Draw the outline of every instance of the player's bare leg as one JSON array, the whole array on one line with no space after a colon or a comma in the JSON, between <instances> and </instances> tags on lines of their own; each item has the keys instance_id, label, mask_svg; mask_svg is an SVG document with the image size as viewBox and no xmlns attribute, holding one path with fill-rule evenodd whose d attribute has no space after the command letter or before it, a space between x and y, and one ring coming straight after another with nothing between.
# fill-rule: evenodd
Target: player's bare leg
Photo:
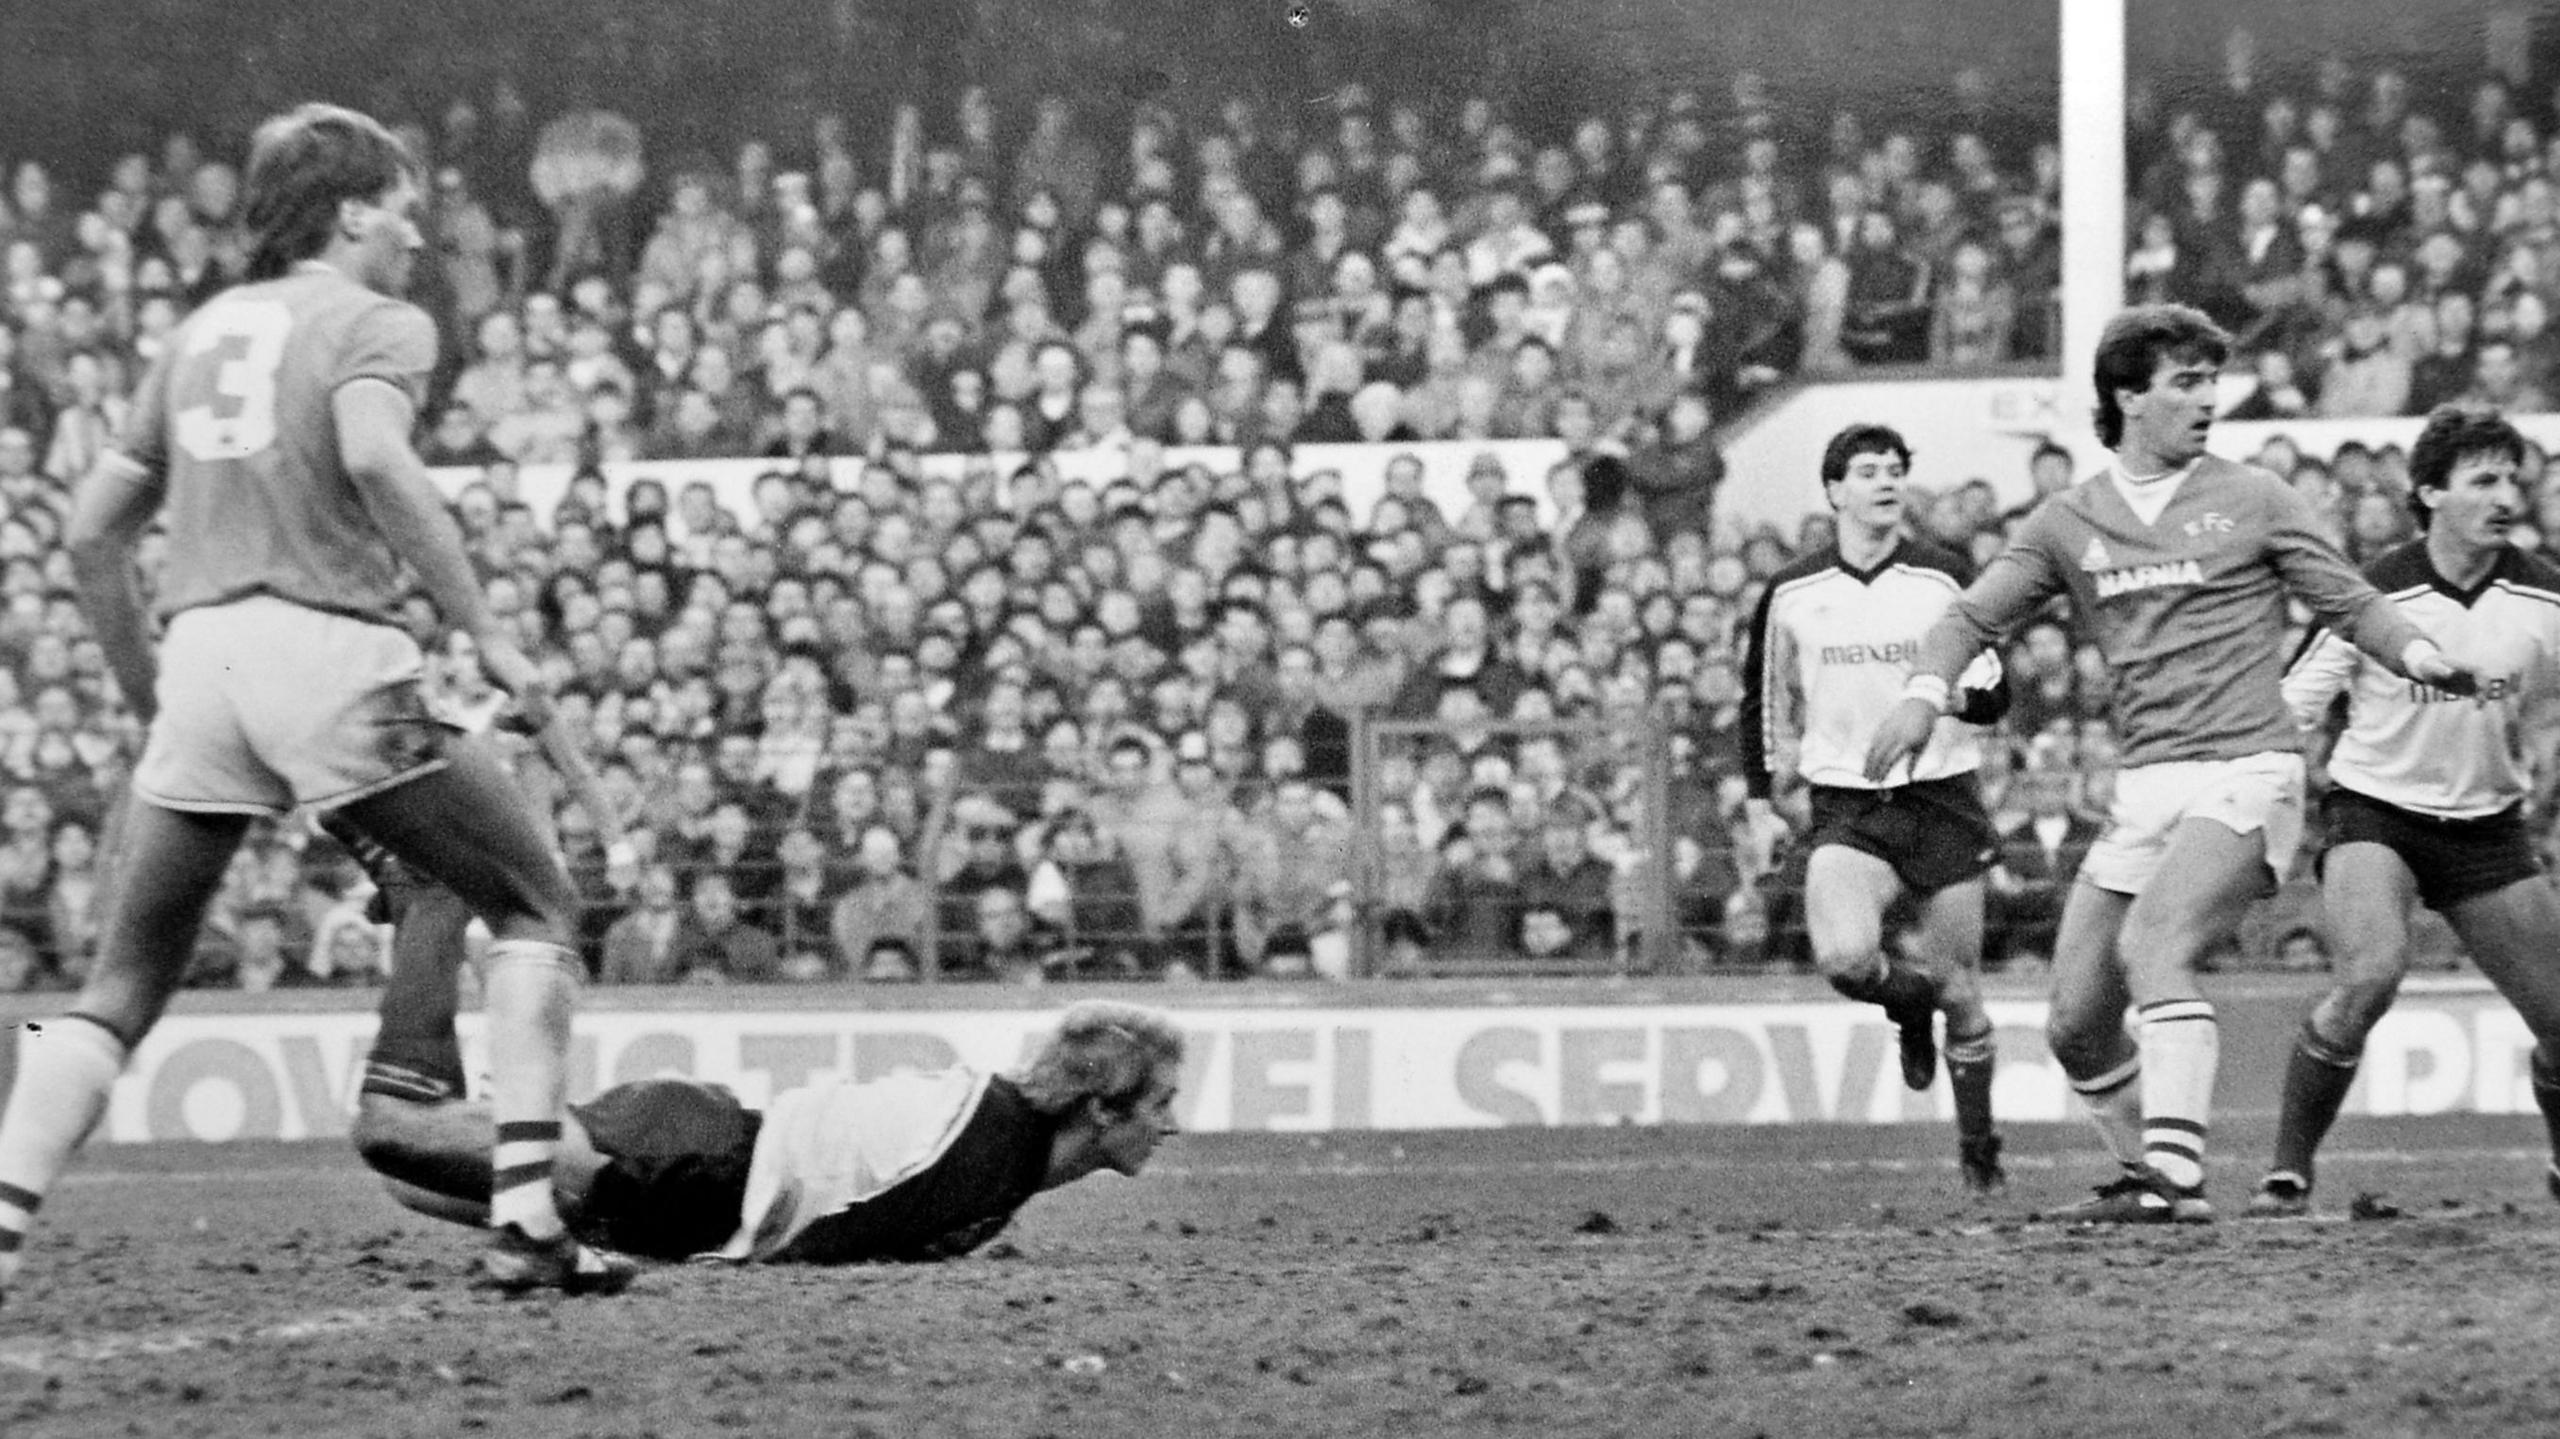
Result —
<instances>
[{"instance_id":1,"label":"player's bare leg","mask_svg":"<svg viewBox=\"0 0 2560 1439\"><path fill-rule=\"evenodd\" d=\"M2239 832L2213 819L2188 818L2172 833L2161 866L2128 910L2118 944L2138 1021L2145 1167L2177 1192L2172 1201L2187 1211L2181 1218L2210 1218L2202 1198L2203 1158L2218 1060L2218 1029L2214 1008L2198 987L2197 970L2203 957L2228 941L2250 904L2266 887L2265 838L2259 831Z\"/></svg>"},{"instance_id":2,"label":"player's bare leg","mask_svg":"<svg viewBox=\"0 0 2560 1439\"><path fill-rule=\"evenodd\" d=\"M1945 1017L1945 1062L1954 1099L1962 1171L1967 1188L1980 1195L2004 1189L2007 1179L2000 1163L2001 1141L1994 1124L1990 1097L1996 1058L1993 1026L1983 1001L1981 979L1984 920L1984 884L1979 878L1935 891L1921 906L1915 941L1937 995L1937 1008Z\"/></svg>"},{"instance_id":3,"label":"player's bare leg","mask_svg":"<svg viewBox=\"0 0 2560 1439\"><path fill-rule=\"evenodd\" d=\"M492 1102L496 1118L491 1217L496 1236L483 1258L484 1279L509 1291L551 1286L574 1292L611 1292L627 1284L635 1269L588 1250L569 1237L552 1196L552 1168L561 1135L571 1014L583 970L569 942L574 894L513 781L484 749L455 746L449 767L345 807L346 818L402 859L451 888L489 927L494 938L485 963Z\"/></svg>"},{"instance_id":4,"label":"player's bare leg","mask_svg":"<svg viewBox=\"0 0 2560 1439\"><path fill-rule=\"evenodd\" d=\"M384 1180L386 1191L403 1206L435 1218L477 1227L487 1225L493 1172L491 1157L495 1115L488 1102L458 1098L427 1102L368 1092L360 1097L356 1136L359 1153ZM562 1139L554 1164L554 1200L564 1217L574 1218L605 1161L574 1114L564 1120Z\"/></svg>"},{"instance_id":5,"label":"player's bare leg","mask_svg":"<svg viewBox=\"0 0 2560 1439\"><path fill-rule=\"evenodd\" d=\"M205 912L249 822L247 816L181 813L143 802L128 805L95 967L69 1014L31 1025L20 1035L16 1077L0 1120L0 1296L15 1278L24 1241L45 1194L103 1115L112 1084L135 1046L158 1020L185 974Z\"/></svg>"},{"instance_id":6,"label":"player's bare leg","mask_svg":"<svg viewBox=\"0 0 2560 1439\"><path fill-rule=\"evenodd\" d=\"M2560 938L2560 890L2549 876L2537 876L2449 905L2445 916L2477 966L2515 1008L2537 1041L2532 1062L2533 1093L2545 1121L2554 1157L2546 1169L2546 1187L2560 1200L2560 971L2552 963L2552 947Z\"/></svg>"},{"instance_id":7,"label":"player's bare leg","mask_svg":"<svg viewBox=\"0 0 2560 1439\"><path fill-rule=\"evenodd\" d=\"M366 1163L392 1180L439 1193L471 1196L485 1212L491 1184L488 1122L428 1127L421 1118L465 1098L468 1086L456 1024L470 910L453 891L426 881L398 861L368 856L394 931L392 971L379 1007L377 1035L368 1053L353 1139Z\"/></svg>"},{"instance_id":8,"label":"player's bare leg","mask_svg":"<svg viewBox=\"0 0 2560 1439\"><path fill-rule=\"evenodd\" d=\"M2317 1152L2351 1088L2367 1037L2392 1004L2409 963L2408 913L2416 898L2415 880L2404 861L2385 844L2358 842L2337 846L2323 861L2323 903L2339 943L2338 979L2309 1012L2287 1062L2274 1157L2248 1207L2253 1218L2287 1218L2308 1214Z\"/></svg>"},{"instance_id":9,"label":"player's bare leg","mask_svg":"<svg viewBox=\"0 0 2560 1439\"><path fill-rule=\"evenodd\" d=\"M2086 1200L2043 1212L2040 1217L2066 1223L2157 1222L2177 1215L2166 1212L2143 1161L2142 1056L2123 1019L2131 1002L2119 945L2120 930L2134 897L2100 887L2084 877L2075 882L2065 904L2056 941L2048 1023L2049 1047L2123 1174Z\"/></svg>"},{"instance_id":10,"label":"player's bare leg","mask_svg":"<svg viewBox=\"0 0 2560 1439\"><path fill-rule=\"evenodd\" d=\"M2052 960L2047 1037L2050 1050L2098 1130L2107 1150L2124 1166L2140 1164L2139 1051L2123 1021L2129 1001L2117 945L2123 917L2133 898L2081 879L2069 892L2059 921Z\"/></svg>"},{"instance_id":11,"label":"player's bare leg","mask_svg":"<svg viewBox=\"0 0 2560 1439\"><path fill-rule=\"evenodd\" d=\"M1893 963L1883 944L1883 916L1903 888L1891 865L1872 855L1840 845L1822 845L1809 856L1806 886L1807 932L1816 966L1842 996L1882 1007L1897 1028L1903 1080L1913 1090L1925 1090L1934 1082L1937 1065L1935 984L1914 968Z\"/></svg>"}]
</instances>

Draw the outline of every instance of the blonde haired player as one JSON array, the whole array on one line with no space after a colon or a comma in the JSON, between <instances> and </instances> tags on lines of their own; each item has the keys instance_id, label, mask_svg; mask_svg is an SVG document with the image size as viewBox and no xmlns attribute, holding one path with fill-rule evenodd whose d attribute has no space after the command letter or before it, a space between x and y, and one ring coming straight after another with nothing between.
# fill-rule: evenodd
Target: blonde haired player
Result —
<instances>
[{"instance_id":1,"label":"blonde haired player","mask_svg":"<svg viewBox=\"0 0 2560 1439\"><path fill-rule=\"evenodd\" d=\"M962 1255L992 1239L1033 1196L1104 1170L1135 1176L1178 1125L1172 1111L1185 1045L1180 1030L1162 1010L1089 1000L1066 1009L1018 1074L992 1074L966 1066L853 1081L830 1075L784 1091L760 1112L717 1085L665 1079L618 1086L572 1109L557 1170L558 1202L571 1227L593 1245L650 1258L815 1263L934 1260ZM439 1218L478 1224L485 1213L487 1105L457 1098L424 1102L369 1089L360 1103L358 1150L403 1205Z\"/></svg>"}]
</instances>

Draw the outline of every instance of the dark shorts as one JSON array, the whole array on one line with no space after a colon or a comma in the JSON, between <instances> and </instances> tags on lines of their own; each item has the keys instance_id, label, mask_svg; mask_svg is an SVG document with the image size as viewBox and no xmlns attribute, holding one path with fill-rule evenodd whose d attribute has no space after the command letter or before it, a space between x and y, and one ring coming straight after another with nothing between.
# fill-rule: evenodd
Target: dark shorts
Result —
<instances>
[{"instance_id":1,"label":"dark shorts","mask_svg":"<svg viewBox=\"0 0 2560 1439\"><path fill-rule=\"evenodd\" d=\"M633 1255L674 1260L717 1249L731 1238L738 1226L761 1117L723 1087L676 1080L656 1080L619 1085L572 1111L607 1162L575 1216L577 1231L587 1242Z\"/></svg>"},{"instance_id":2,"label":"dark shorts","mask_svg":"<svg viewBox=\"0 0 2560 1439\"><path fill-rule=\"evenodd\" d=\"M2543 870L2520 806L2480 818L2450 819L2429 816L2334 786L2321 802L2327 840L2322 857L2344 844L2363 842L2383 845L2397 855L2413 875L2421 903L2436 911L2538 876Z\"/></svg>"},{"instance_id":3,"label":"dark shorts","mask_svg":"<svg viewBox=\"0 0 2560 1439\"><path fill-rule=\"evenodd\" d=\"M1869 854L1889 864L1907 889L1928 893L1978 877L1990 869L1997 856L1997 837L1982 801L1977 778L1968 774L1876 790L1815 785L1810 788L1811 830L1805 846L1807 853L1830 844Z\"/></svg>"}]
</instances>

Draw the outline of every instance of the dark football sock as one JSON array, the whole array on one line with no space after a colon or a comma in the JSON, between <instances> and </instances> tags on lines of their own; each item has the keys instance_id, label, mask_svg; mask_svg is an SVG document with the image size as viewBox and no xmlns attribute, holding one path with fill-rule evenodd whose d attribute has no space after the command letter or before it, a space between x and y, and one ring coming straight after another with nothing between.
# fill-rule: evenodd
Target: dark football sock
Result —
<instances>
[{"instance_id":1,"label":"dark football sock","mask_svg":"<svg viewBox=\"0 0 2560 1439\"><path fill-rule=\"evenodd\" d=\"M2307 1020L2290 1054L2282 1090L2282 1106L2272 1169L2294 1173L2308 1181L2313 1177L2316 1152L2330 1130L2355 1079L2360 1054L2346 1050L2322 1037Z\"/></svg>"},{"instance_id":2,"label":"dark football sock","mask_svg":"<svg viewBox=\"0 0 2560 1439\"><path fill-rule=\"evenodd\" d=\"M1883 960L1877 971L1855 976L1834 976L1830 981L1835 991L1850 999L1878 1005L1897 1019L1913 1011L1928 1011L1935 1007L1936 988L1926 977L1910 969Z\"/></svg>"},{"instance_id":3,"label":"dark football sock","mask_svg":"<svg viewBox=\"0 0 2560 1439\"><path fill-rule=\"evenodd\" d=\"M466 957L465 933L472 916L460 898L445 888L412 889L401 897L394 937L392 971L380 1006L377 1036L368 1057L365 1090L397 1097L430 1101L462 1097L468 1088L455 1021L459 1006L459 980Z\"/></svg>"},{"instance_id":4,"label":"dark football sock","mask_svg":"<svg viewBox=\"0 0 2560 1439\"><path fill-rule=\"evenodd\" d=\"M2555 1067L2544 1050L2538 1047L2534 1053L2531 1067L2534 1097L2543 1115L2555 1159L2555 1165L2560 1165L2560 1067Z\"/></svg>"},{"instance_id":5,"label":"dark football sock","mask_svg":"<svg viewBox=\"0 0 2560 1439\"><path fill-rule=\"evenodd\" d=\"M1972 1035L1948 1035L1943 1056L1952 1087L1959 1136L1967 1139L1989 1135L1994 1128L1991 1096L1996 1060L1993 1032L1987 1028Z\"/></svg>"}]
</instances>

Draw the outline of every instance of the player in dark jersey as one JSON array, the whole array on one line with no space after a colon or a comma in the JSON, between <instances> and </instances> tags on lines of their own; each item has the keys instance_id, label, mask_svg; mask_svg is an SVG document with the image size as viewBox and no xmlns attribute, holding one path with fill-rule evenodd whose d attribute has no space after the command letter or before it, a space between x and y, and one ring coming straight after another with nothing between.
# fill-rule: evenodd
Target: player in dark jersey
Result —
<instances>
[{"instance_id":1,"label":"player in dark jersey","mask_svg":"<svg viewBox=\"0 0 2560 1439\"><path fill-rule=\"evenodd\" d=\"M2331 632L2315 631L2285 679L2284 697L2307 729L2323 726L2341 695L2347 701L2344 727L2329 755L2322 897L2341 954L2337 980L2310 1011L2288 1062L2273 1164L2249 1204L2253 1217L2291 1217L2309 1213L2316 1152L2350 1088L2368 1035L2390 1008L2409 961L2408 911L2420 903L2444 916L2475 963L2515 1007L2535 1038L2532 1091L2560 1156L2560 970L2550 960L2560 937L2560 890L2543 870L2526 818L2536 779L2527 753L2550 765L2550 704L2560 690L2560 570L2513 547L2507 534L2531 509L2517 478L2526 443L2516 428L2488 408L2447 406L2433 412L2410 454L2411 498L2423 536L2376 559L2367 576L2413 619L2487 677L2477 694L2465 699L2393 676ZM2560 1199L2560 1158L2546 1170L2546 1185Z\"/></svg>"},{"instance_id":2,"label":"player in dark jersey","mask_svg":"<svg viewBox=\"0 0 2560 1439\"><path fill-rule=\"evenodd\" d=\"M2072 1222L2206 1222L2214 1215L2202 1189L2204 1145L2219 1048L2215 1012L2196 980L2199 960L2232 937L2248 905L2289 868L2302 833L2304 771L2299 733L2280 696L2288 597L2297 598L2395 674L2463 693L2478 683L2348 565L2322 533L2307 501L2274 476L2205 454L2229 338L2200 311L2162 304L2124 311L2104 331L2094 365L2099 437L2118 457L2109 471L2041 501L2003 550L1930 631L1907 691L1869 746L1865 771L1879 781L1930 740L1957 676L1979 650L2066 595L2116 676L2111 711L2125 754L2106 834L2089 851L2065 904L2054 960L2049 1026L2052 1050L2124 1171L2089 1201L2047 1215ZM2137 1037L2122 1022L2129 1003L2137 1009Z\"/></svg>"},{"instance_id":3,"label":"player in dark jersey","mask_svg":"<svg viewBox=\"0 0 2560 1439\"><path fill-rule=\"evenodd\" d=\"M2006 711L2007 688L1996 657L1986 650L1961 689L1962 698L1899 784L1872 783L1862 771L1865 743L1900 695L1921 637L1971 576L1966 559L1902 532L1909 446L1892 428L1862 424L1839 431L1826 446L1819 474L1836 519L1836 541L1774 574L1752 620L1745 671L1743 766L1754 805L1786 810L1807 849L1806 922L1816 965L1841 994L1882 1007L1899 1029L1905 1083L1924 1090L1936 1080L1936 1016L1946 1015L1946 1060L1957 1114L1961 1173L1974 1193L1993 1193L2005 1183L1991 1107L1993 1026L1982 1001L1983 881L1997 848L1976 775L1983 758L1978 727ZM1913 945L1899 964L1886 952L1886 919L1905 901L1914 908Z\"/></svg>"},{"instance_id":4,"label":"player in dark jersey","mask_svg":"<svg viewBox=\"0 0 2560 1439\"><path fill-rule=\"evenodd\" d=\"M491 1238L479 1257L481 1280L511 1291L613 1292L635 1268L581 1246L563 1226L551 1196L578 963L570 946L573 891L520 796L483 750L452 747L421 696L422 655L397 621L411 573L448 622L473 635L490 675L538 725L549 702L533 663L487 608L456 528L409 439L437 340L425 313L399 300L420 246L416 164L384 126L353 111L313 104L268 121L253 138L243 196L252 272L185 320L139 386L126 435L81 481L68 534L86 613L125 698L150 726L136 770L97 963L70 1015L30 1031L0 1125L0 1289L4 1291L43 1195L98 1119L125 1059L158 1019L187 966L204 912L251 817L303 807L336 812L464 897L493 932L487 980L495 1115ZM155 648L134 562L135 545L156 516L169 536L155 599L165 642Z\"/></svg>"}]
</instances>

